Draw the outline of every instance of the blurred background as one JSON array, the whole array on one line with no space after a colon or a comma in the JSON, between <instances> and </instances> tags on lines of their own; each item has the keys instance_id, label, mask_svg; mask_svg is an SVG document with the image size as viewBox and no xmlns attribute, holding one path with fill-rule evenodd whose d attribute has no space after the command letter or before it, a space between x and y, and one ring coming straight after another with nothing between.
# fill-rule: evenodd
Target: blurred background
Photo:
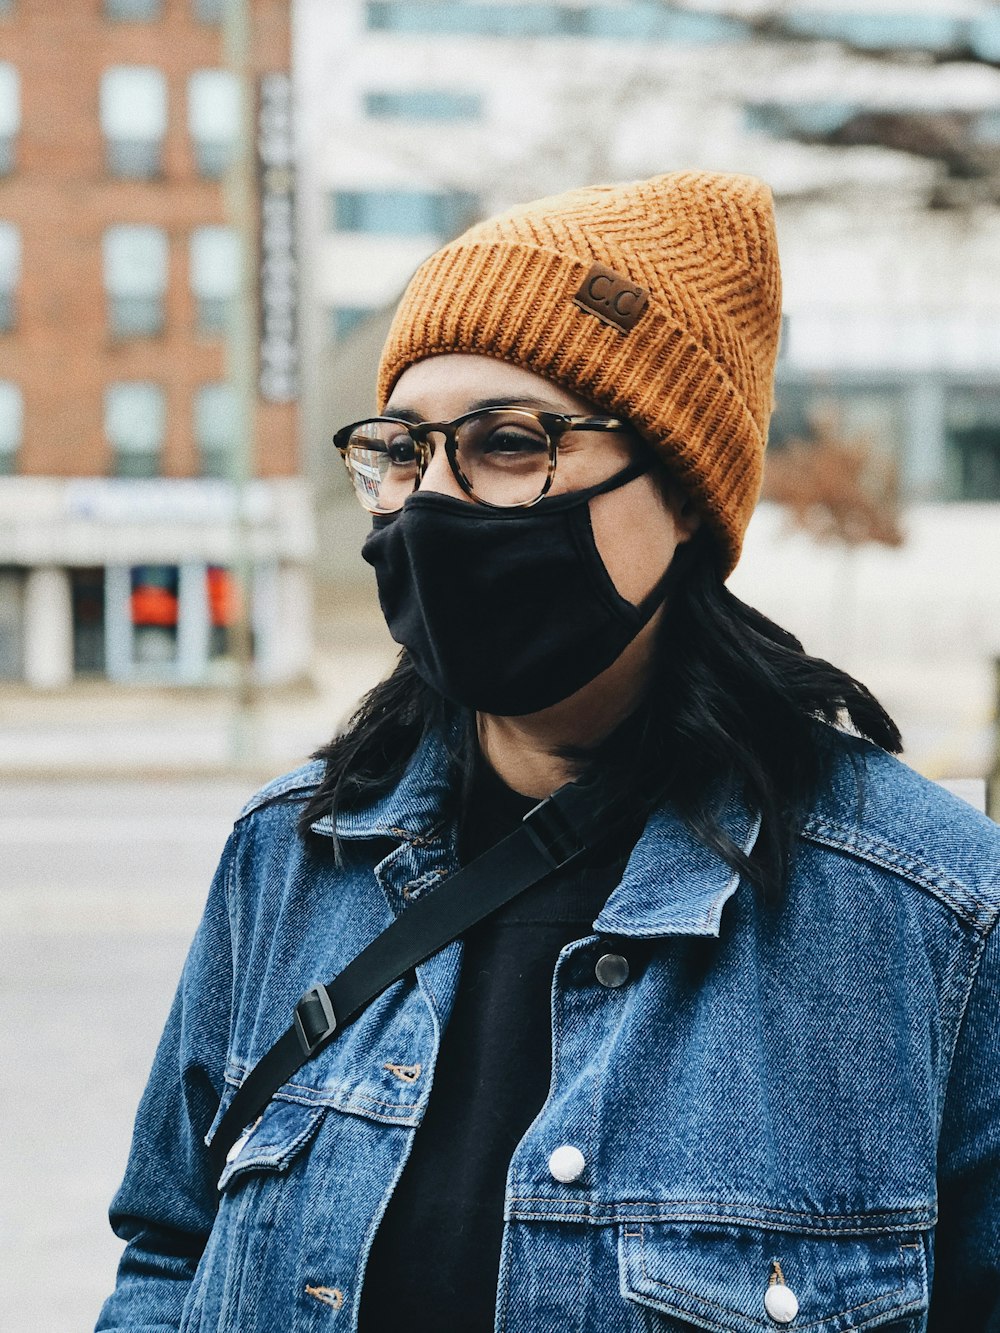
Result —
<instances>
[{"instance_id":1,"label":"blurred background","mask_svg":"<svg viewBox=\"0 0 1000 1333\"><path fill-rule=\"evenodd\" d=\"M124 1162L132 1114L216 857L244 796L324 741L394 658L358 548L366 527L329 440L335 428L372 410L375 364L395 300L419 261L471 222L509 204L585 184L688 168L752 172L774 188L785 290L783 334L764 495L731 587L872 688L902 725L907 761L935 780L987 780L995 770L1000 626L1000 6L968 0L604 0L0 0L0 815L4 1105L9 1118L3 1199L5 1318L36 1333L91 1327L120 1250L103 1217Z\"/></svg>"}]
</instances>

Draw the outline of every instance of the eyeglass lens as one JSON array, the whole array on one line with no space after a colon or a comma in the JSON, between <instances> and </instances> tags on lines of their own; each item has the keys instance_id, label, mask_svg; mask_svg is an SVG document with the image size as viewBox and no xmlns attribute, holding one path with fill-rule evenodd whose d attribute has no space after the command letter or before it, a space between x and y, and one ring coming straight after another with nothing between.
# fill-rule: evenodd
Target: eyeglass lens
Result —
<instances>
[{"instance_id":1,"label":"eyeglass lens","mask_svg":"<svg viewBox=\"0 0 1000 1333\"><path fill-rule=\"evenodd\" d=\"M529 504L543 494L550 471L550 442L543 425L529 413L511 409L478 412L464 420L455 430L455 459L474 496L489 504L503 507ZM417 484L419 472L418 446L404 423L375 419L359 423L350 437L345 455L356 493L366 509L384 513L397 511Z\"/></svg>"}]
</instances>

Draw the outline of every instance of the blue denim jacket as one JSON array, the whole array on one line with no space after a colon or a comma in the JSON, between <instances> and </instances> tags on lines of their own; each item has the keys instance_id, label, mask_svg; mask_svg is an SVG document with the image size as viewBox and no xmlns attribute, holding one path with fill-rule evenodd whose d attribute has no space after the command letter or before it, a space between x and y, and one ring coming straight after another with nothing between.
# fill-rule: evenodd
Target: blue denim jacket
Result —
<instances>
[{"instance_id":1,"label":"blue denim jacket","mask_svg":"<svg viewBox=\"0 0 1000 1333\"><path fill-rule=\"evenodd\" d=\"M770 908L666 808L655 811L591 933L562 950L552 978L552 1081L546 1102L516 1149L508 1172L496 1328L511 1333L640 1333L885 1330L978 1333L1000 1326L1000 828L873 746L832 733L838 753L834 775L805 823L783 904ZM463 946L454 942L389 990L281 1090L216 1179L204 1147L239 1081L287 1025L301 992L340 971L395 915L454 869L454 830L443 821L443 748L431 740L418 753L393 794L339 822L347 860L337 869L327 840L307 846L294 829L302 802L321 775L316 763L271 784L249 803L227 842L141 1104L127 1174L111 1208L114 1230L128 1242L99 1330L270 1333L355 1330L367 1252L427 1106L441 1034L453 1002ZM629 959L629 981L615 989L598 984L594 960L611 949ZM758 820L733 798L722 822L741 846L752 847Z\"/></svg>"}]
</instances>

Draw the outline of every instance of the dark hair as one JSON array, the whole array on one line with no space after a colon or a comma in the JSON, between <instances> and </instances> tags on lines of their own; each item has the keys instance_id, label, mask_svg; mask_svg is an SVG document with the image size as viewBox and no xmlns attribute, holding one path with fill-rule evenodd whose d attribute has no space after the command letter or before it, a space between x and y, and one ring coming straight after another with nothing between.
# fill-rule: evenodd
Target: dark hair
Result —
<instances>
[{"instance_id":1,"label":"dark hair","mask_svg":"<svg viewBox=\"0 0 1000 1333\"><path fill-rule=\"evenodd\" d=\"M787 874L798 824L826 774L832 752L830 726L846 721L855 732L894 754L902 748L895 722L863 684L826 661L806 655L800 641L725 588L712 539L703 528L677 550L671 566L666 606L657 638L649 686L642 704L615 734L591 748L564 752L576 774L608 779L610 791L628 785L672 801L694 834L776 901ZM304 834L318 817L374 799L394 788L423 737L432 731L451 736L454 812L458 811L471 780L477 749L473 714L446 701L420 678L404 650L394 671L366 695L345 730L315 754L327 764L324 778L303 809L299 828ZM734 786L761 816L761 828L750 858L723 832L713 801Z\"/></svg>"}]
</instances>

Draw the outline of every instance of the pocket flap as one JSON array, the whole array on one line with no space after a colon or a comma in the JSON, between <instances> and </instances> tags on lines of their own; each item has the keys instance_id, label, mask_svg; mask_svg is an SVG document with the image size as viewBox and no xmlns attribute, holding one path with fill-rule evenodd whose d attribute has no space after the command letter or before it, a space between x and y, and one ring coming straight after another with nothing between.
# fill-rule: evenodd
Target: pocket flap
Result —
<instances>
[{"instance_id":1,"label":"pocket flap","mask_svg":"<svg viewBox=\"0 0 1000 1333\"><path fill-rule=\"evenodd\" d=\"M623 1225L618 1245L622 1295L714 1333L771 1333L780 1328L826 1333L875 1328L927 1307L924 1247L919 1234L805 1235L740 1225L660 1223ZM788 1291L764 1301L773 1279Z\"/></svg>"},{"instance_id":2,"label":"pocket flap","mask_svg":"<svg viewBox=\"0 0 1000 1333\"><path fill-rule=\"evenodd\" d=\"M285 1172L312 1139L327 1108L322 1105L310 1105L274 1099L268 1105L257 1122L234 1143L217 1186L221 1190L235 1179L249 1172Z\"/></svg>"}]
</instances>

